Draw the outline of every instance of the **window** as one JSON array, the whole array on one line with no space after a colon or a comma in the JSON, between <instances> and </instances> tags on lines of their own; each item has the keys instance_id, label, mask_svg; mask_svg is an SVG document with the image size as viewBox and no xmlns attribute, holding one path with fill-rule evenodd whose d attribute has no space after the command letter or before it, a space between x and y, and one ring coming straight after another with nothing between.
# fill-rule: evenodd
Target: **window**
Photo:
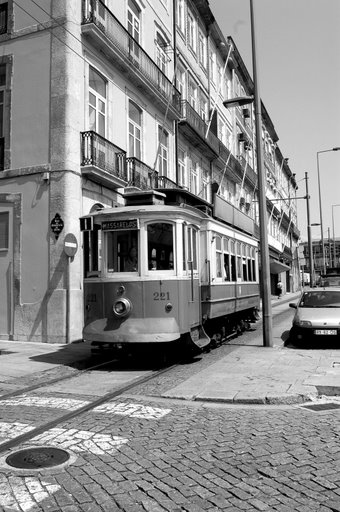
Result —
<instances>
[{"instance_id":1,"label":"window","mask_svg":"<svg viewBox=\"0 0 340 512\"><path fill-rule=\"evenodd\" d=\"M94 131L105 138L106 126L106 81L94 68L90 67L89 70L89 129Z\"/></svg>"},{"instance_id":2,"label":"window","mask_svg":"<svg viewBox=\"0 0 340 512\"><path fill-rule=\"evenodd\" d=\"M210 79L213 84L216 84L216 54L212 51L210 51L209 55L210 73Z\"/></svg>"},{"instance_id":3,"label":"window","mask_svg":"<svg viewBox=\"0 0 340 512\"><path fill-rule=\"evenodd\" d=\"M193 162L191 159L190 176L190 192L196 195L198 195L199 191L198 189L199 179L199 163L197 162Z\"/></svg>"},{"instance_id":4,"label":"window","mask_svg":"<svg viewBox=\"0 0 340 512\"><path fill-rule=\"evenodd\" d=\"M8 2L0 4L0 35L5 34L7 33L8 27Z\"/></svg>"},{"instance_id":5,"label":"window","mask_svg":"<svg viewBox=\"0 0 340 512\"><path fill-rule=\"evenodd\" d=\"M5 104L6 78L6 65L2 64L4 65L0 65L0 170L4 170L4 126Z\"/></svg>"},{"instance_id":6,"label":"window","mask_svg":"<svg viewBox=\"0 0 340 512\"><path fill-rule=\"evenodd\" d=\"M199 29L198 34L198 52L199 62L201 66L205 69L207 68L207 45L206 38L203 32Z\"/></svg>"},{"instance_id":7,"label":"window","mask_svg":"<svg viewBox=\"0 0 340 512\"><path fill-rule=\"evenodd\" d=\"M107 231L106 238L107 262L107 273L124 272L137 272L139 268L139 262L138 229L129 229L124 231Z\"/></svg>"},{"instance_id":8,"label":"window","mask_svg":"<svg viewBox=\"0 0 340 512\"><path fill-rule=\"evenodd\" d=\"M203 168L202 171L202 191L201 195L205 200L209 202L210 198L210 192L209 188L210 174L209 170Z\"/></svg>"},{"instance_id":9,"label":"window","mask_svg":"<svg viewBox=\"0 0 340 512\"><path fill-rule=\"evenodd\" d=\"M238 242L236 244L237 266L237 278L240 279L242 278L242 272L241 253L241 244L242 243Z\"/></svg>"},{"instance_id":10,"label":"window","mask_svg":"<svg viewBox=\"0 0 340 512\"><path fill-rule=\"evenodd\" d=\"M185 162L185 151L179 147L178 152L178 171L179 185L183 186L184 188L186 185L186 181Z\"/></svg>"},{"instance_id":11,"label":"window","mask_svg":"<svg viewBox=\"0 0 340 512\"><path fill-rule=\"evenodd\" d=\"M242 244L241 251L243 252L241 253L242 259L242 278L244 282L248 281L248 274L247 261L246 246Z\"/></svg>"},{"instance_id":12,"label":"window","mask_svg":"<svg viewBox=\"0 0 340 512\"><path fill-rule=\"evenodd\" d=\"M9 212L1 212L0 215L0 251L4 251L9 249Z\"/></svg>"},{"instance_id":13,"label":"window","mask_svg":"<svg viewBox=\"0 0 340 512\"><path fill-rule=\"evenodd\" d=\"M234 241L230 241L230 255L231 275L231 281L236 282L237 278L236 269L236 262L235 247L235 243Z\"/></svg>"},{"instance_id":14,"label":"window","mask_svg":"<svg viewBox=\"0 0 340 512\"><path fill-rule=\"evenodd\" d=\"M176 82L177 86L178 89L181 94L182 99L186 99L186 76L185 71L180 64L179 66L178 64L177 75L176 79L177 78Z\"/></svg>"},{"instance_id":15,"label":"window","mask_svg":"<svg viewBox=\"0 0 340 512\"><path fill-rule=\"evenodd\" d=\"M197 47L197 41L196 26L196 22L192 14L188 12L188 44L191 49L196 53Z\"/></svg>"},{"instance_id":16,"label":"window","mask_svg":"<svg viewBox=\"0 0 340 512\"><path fill-rule=\"evenodd\" d=\"M206 97L202 94L200 98L200 114L203 120L206 122L208 121L207 116L208 118L207 112L208 114L208 101Z\"/></svg>"},{"instance_id":17,"label":"window","mask_svg":"<svg viewBox=\"0 0 340 512\"><path fill-rule=\"evenodd\" d=\"M168 176L168 171L169 161L168 163L169 155L169 136L168 132L159 126L158 131L159 148L158 159L159 159L158 168L159 174L162 176Z\"/></svg>"},{"instance_id":18,"label":"window","mask_svg":"<svg viewBox=\"0 0 340 512\"><path fill-rule=\"evenodd\" d=\"M215 239L216 259L216 277L221 279L222 275L222 241L220 236L215 235Z\"/></svg>"},{"instance_id":19,"label":"window","mask_svg":"<svg viewBox=\"0 0 340 512\"><path fill-rule=\"evenodd\" d=\"M169 223L152 223L147 226L147 237L148 259L148 266L149 270L174 270L174 261L173 257L174 253L173 230L173 225Z\"/></svg>"},{"instance_id":20,"label":"window","mask_svg":"<svg viewBox=\"0 0 340 512\"><path fill-rule=\"evenodd\" d=\"M168 58L166 51L169 45L168 44L161 34L157 33L156 38L156 62L158 66L164 74L165 75L167 74ZM165 78L166 77L161 77L161 79L164 83ZM165 86L165 85L161 83L160 85L162 85L164 90Z\"/></svg>"},{"instance_id":21,"label":"window","mask_svg":"<svg viewBox=\"0 0 340 512\"><path fill-rule=\"evenodd\" d=\"M223 240L223 255L224 273L224 277L225 281L231 281L231 271L230 266L231 262L230 260L229 245L229 241L226 237Z\"/></svg>"},{"instance_id":22,"label":"window","mask_svg":"<svg viewBox=\"0 0 340 512\"><path fill-rule=\"evenodd\" d=\"M134 0L128 0L127 19L127 24L128 32L132 38L129 38L129 55L132 60L139 60L139 47L141 34L140 33L141 29L140 22L140 10L138 6Z\"/></svg>"},{"instance_id":23,"label":"window","mask_svg":"<svg viewBox=\"0 0 340 512\"><path fill-rule=\"evenodd\" d=\"M102 269L102 233L100 230L98 225L94 225L94 229L91 231L84 231L83 234L84 258L84 273L86 277L97 276L99 275Z\"/></svg>"},{"instance_id":24,"label":"window","mask_svg":"<svg viewBox=\"0 0 340 512\"><path fill-rule=\"evenodd\" d=\"M189 80L188 93L189 97L188 99L191 106L191 107L197 111L197 103L198 91L196 83L191 79Z\"/></svg>"},{"instance_id":25,"label":"window","mask_svg":"<svg viewBox=\"0 0 340 512\"><path fill-rule=\"evenodd\" d=\"M185 33L184 12L184 0L177 0L176 7L176 19L177 25L179 29L182 33L183 34Z\"/></svg>"},{"instance_id":26,"label":"window","mask_svg":"<svg viewBox=\"0 0 340 512\"><path fill-rule=\"evenodd\" d=\"M183 227L183 270L194 271L198 271L198 252L197 245L198 241L197 230L194 226L188 226L184 224Z\"/></svg>"},{"instance_id":27,"label":"window","mask_svg":"<svg viewBox=\"0 0 340 512\"><path fill-rule=\"evenodd\" d=\"M141 144L142 122L142 110L134 102L130 100L128 113L129 117L128 121L129 139L129 157L135 157L140 160L141 158Z\"/></svg>"}]
</instances>

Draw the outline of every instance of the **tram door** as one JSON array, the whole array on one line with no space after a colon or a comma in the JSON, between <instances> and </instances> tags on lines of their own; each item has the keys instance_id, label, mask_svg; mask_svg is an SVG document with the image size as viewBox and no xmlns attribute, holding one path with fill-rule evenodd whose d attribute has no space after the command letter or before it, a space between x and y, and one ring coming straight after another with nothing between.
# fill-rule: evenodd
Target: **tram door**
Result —
<instances>
[{"instance_id":1,"label":"tram door","mask_svg":"<svg viewBox=\"0 0 340 512\"><path fill-rule=\"evenodd\" d=\"M185 227L184 232L184 241L183 245L184 249L184 256L183 260L184 268L190 278L189 300L188 304L189 310L189 321L191 326L196 325L200 322L200 293L198 271L198 231L196 227L190 225Z\"/></svg>"},{"instance_id":2,"label":"tram door","mask_svg":"<svg viewBox=\"0 0 340 512\"><path fill-rule=\"evenodd\" d=\"M0 205L0 335L8 335L11 331L12 296L13 284L13 251L12 216L12 210L8 206L4 207Z\"/></svg>"}]
</instances>

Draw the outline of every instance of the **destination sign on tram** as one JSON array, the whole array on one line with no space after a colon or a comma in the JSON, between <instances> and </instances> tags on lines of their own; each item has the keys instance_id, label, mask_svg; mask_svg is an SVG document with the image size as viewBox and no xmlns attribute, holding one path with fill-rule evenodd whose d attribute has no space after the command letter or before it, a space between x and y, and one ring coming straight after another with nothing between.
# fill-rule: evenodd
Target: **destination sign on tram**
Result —
<instances>
[{"instance_id":1,"label":"destination sign on tram","mask_svg":"<svg viewBox=\"0 0 340 512\"><path fill-rule=\"evenodd\" d=\"M129 220L128 220L106 221L102 222L102 230L127 230L138 229L138 219L131 219Z\"/></svg>"}]
</instances>

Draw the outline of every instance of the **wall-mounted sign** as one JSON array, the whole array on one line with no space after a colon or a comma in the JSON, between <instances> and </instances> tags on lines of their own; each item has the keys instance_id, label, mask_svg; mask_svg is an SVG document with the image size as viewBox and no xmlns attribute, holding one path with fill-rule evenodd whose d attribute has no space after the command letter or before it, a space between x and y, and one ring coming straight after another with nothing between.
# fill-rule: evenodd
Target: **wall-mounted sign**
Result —
<instances>
[{"instance_id":1,"label":"wall-mounted sign","mask_svg":"<svg viewBox=\"0 0 340 512\"><path fill-rule=\"evenodd\" d=\"M61 217L58 213L56 213L50 224L51 229L54 234L56 239L58 239L59 236L64 227L64 223Z\"/></svg>"},{"instance_id":2,"label":"wall-mounted sign","mask_svg":"<svg viewBox=\"0 0 340 512\"><path fill-rule=\"evenodd\" d=\"M128 220L106 221L102 222L102 230L127 230L138 229L138 219L131 219L129 220Z\"/></svg>"}]
</instances>

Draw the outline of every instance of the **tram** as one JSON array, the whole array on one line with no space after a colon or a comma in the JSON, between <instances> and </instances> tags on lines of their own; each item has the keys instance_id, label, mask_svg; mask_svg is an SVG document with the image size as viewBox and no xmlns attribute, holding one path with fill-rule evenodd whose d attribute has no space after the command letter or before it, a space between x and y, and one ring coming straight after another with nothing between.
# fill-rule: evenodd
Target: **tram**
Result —
<instances>
[{"instance_id":1,"label":"tram","mask_svg":"<svg viewBox=\"0 0 340 512\"><path fill-rule=\"evenodd\" d=\"M260 301L258 271L258 240L214 216L211 206L190 193L181 189L159 189L147 191L132 191L124 194L124 206L102 209L80 218L80 224L83 235L84 263L84 309L85 313L83 339L98 347L111 346L123 351L149 346L164 346L176 343L181 351L190 347L200 351L242 331L256 321Z\"/></svg>"}]
</instances>

